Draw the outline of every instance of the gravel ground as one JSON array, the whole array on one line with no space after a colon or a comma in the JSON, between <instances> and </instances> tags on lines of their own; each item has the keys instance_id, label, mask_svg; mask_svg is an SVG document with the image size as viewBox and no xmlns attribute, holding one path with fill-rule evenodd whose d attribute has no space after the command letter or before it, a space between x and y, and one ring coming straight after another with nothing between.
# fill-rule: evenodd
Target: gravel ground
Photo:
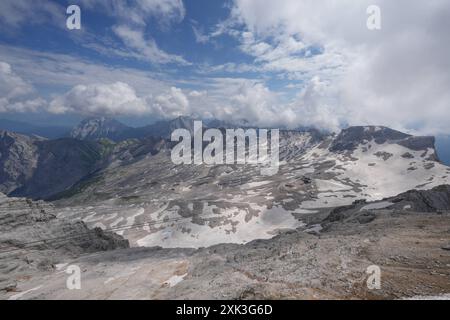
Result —
<instances>
[{"instance_id":1,"label":"gravel ground","mask_svg":"<svg viewBox=\"0 0 450 320\"><path fill-rule=\"evenodd\" d=\"M59 263L79 266L81 270L81 290L68 290L66 284L68 276L61 267L51 270L26 272L16 279L17 287L12 291L0 290L0 298L5 299L398 299L429 296L447 297L450 290L450 252L444 248L450 243L450 212L420 213L383 209L374 211L375 217L371 221L351 219L352 213L344 221L324 222L322 231L313 230L311 235L302 229L287 232L269 240L257 240L244 245L219 245L209 248L189 249L133 248L84 255L76 259L63 260ZM367 267L377 265L381 270L381 288L372 290L367 287Z\"/></svg>"}]
</instances>

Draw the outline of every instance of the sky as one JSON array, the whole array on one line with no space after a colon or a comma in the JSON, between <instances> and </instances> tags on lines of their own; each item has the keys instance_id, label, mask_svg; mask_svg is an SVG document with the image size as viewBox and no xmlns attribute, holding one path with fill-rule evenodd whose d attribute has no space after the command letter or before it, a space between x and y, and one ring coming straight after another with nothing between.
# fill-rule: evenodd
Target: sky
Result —
<instances>
[{"instance_id":1,"label":"sky","mask_svg":"<svg viewBox=\"0 0 450 320\"><path fill-rule=\"evenodd\" d=\"M0 117L26 121L65 124L85 117L103 115L115 117L131 124L142 125L158 119L168 119L184 115L233 121L245 120L255 125L285 127L312 126L333 131L351 125L383 125L411 133L428 134L450 134L450 2L446 0L339 0L224 0L84 0L58 1L0 0ZM66 25L68 5L77 4L81 11L81 30L69 30ZM367 27L368 9L372 4L380 7L381 29L371 30Z\"/></svg>"}]
</instances>

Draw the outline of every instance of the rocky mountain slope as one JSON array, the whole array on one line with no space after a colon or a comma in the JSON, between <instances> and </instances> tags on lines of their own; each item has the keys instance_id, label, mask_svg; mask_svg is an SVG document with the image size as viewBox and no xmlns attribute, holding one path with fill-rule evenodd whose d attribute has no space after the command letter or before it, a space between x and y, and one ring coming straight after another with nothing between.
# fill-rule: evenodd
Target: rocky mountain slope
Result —
<instances>
[{"instance_id":1,"label":"rocky mountain slope","mask_svg":"<svg viewBox=\"0 0 450 320\"><path fill-rule=\"evenodd\" d=\"M114 141L118 141L126 139L129 131L133 129L127 126L116 120L111 118L103 117L97 118L88 118L83 121L71 130L70 137L81 140L96 140L104 138L109 139Z\"/></svg>"},{"instance_id":2,"label":"rocky mountain slope","mask_svg":"<svg viewBox=\"0 0 450 320\"><path fill-rule=\"evenodd\" d=\"M13 196L23 196L35 198L46 198L70 187L84 177L95 171L100 167L105 154L105 146L98 142L82 141L68 138L53 140L47 140L39 137L22 135L4 131L0 131L0 192Z\"/></svg>"},{"instance_id":3,"label":"rocky mountain slope","mask_svg":"<svg viewBox=\"0 0 450 320\"><path fill-rule=\"evenodd\" d=\"M72 129L71 136L73 138L81 140L89 140L93 141L101 139L108 139L117 142L123 141L129 139L144 139L149 137L170 139L170 136L173 130L181 128L187 129L193 133L193 118L189 117L180 117L170 120L161 120L147 126L135 128L127 126L115 119L103 117L99 117L95 118L88 118L83 121Z\"/></svg>"},{"instance_id":4,"label":"rocky mountain slope","mask_svg":"<svg viewBox=\"0 0 450 320\"><path fill-rule=\"evenodd\" d=\"M182 299L215 298L398 298L449 293L448 267L450 191L449 182L450 168L440 163L431 137L414 137L383 126L350 127L335 135L309 129L280 131L280 164L278 173L271 176L262 175L259 165L174 165L170 157L172 144L160 135L114 142L110 139L79 140L74 138L51 140L5 132L0 135L1 188L10 194L28 194L34 197L51 197L52 203L0 196L0 251L4 250L0 270L0 298L177 298ZM67 290L65 284L67 276L60 267L68 264L76 264L83 268L82 290ZM370 291L365 284L367 266L380 265L385 281L380 291ZM189 123L174 121L174 126L190 127ZM118 251L98 252L115 248L126 248ZM411 282L411 272L417 276Z\"/></svg>"},{"instance_id":5,"label":"rocky mountain slope","mask_svg":"<svg viewBox=\"0 0 450 320\"><path fill-rule=\"evenodd\" d=\"M223 243L246 243L255 239L267 239L287 229L294 229L304 224L310 214L318 214L334 207L350 204L356 200L374 201L413 189L422 190L449 182L450 169L437 161L432 138L411 136L387 128L375 127L354 127L344 130L338 135L325 135L312 131L281 131L279 172L273 176L262 176L258 165L174 165L170 159L170 149L163 147L159 153L136 158L124 164L117 163L97 173L88 181L76 187L76 192L57 201L56 205L62 209L60 215L76 220L81 219L90 225L106 228L139 224L140 228L120 231L135 246L190 247L195 248ZM89 205L89 210L85 211L85 205Z\"/></svg>"},{"instance_id":6,"label":"rocky mountain slope","mask_svg":"<svg viewBox=\"0 0 450 320\"><path fill-rule=\"evenodd\" d=\"M55 204L60 208L58 215L77 221L82 220L92 227L111 228L124 227L119 233L125 236L133 246L189 247L195 248L223 243L246 243L255 239L268 239L286 229L294 229L302 225L309 214L323 212L333 207L347 205L358 199L378 200L413 189L422 190L449 182L450 169L438 161L432 137L414 137L385 127L368 126L347 128L337 135L321 133L315 130L281 130L280 135L280 164L278 173L272 176L263 176L258 165L173 165L170 156L172 143L163 138L130 139L116 143L110 140L87 141L74 139L44 140L5 132L0 140L2 173L0 183L1 190L10 195L57 200ZM171 122L176 127L191 127L185 118ZM136 224L142 226L136 230L130 230L125 227Z\"/></svg>"},{"instance_id":7,"label":"rocky mountain slope","mask_svg":"<svg viewBox=\"0 0 450 320\"><path fill-rule=\"evenodd\" d=\"M162 120L155 123L146 127L138 128L135 130L139 135L143 136L147 136L162 137L170 140L171 133L176 129L186 129L193 133L193 123L194 119L190 117L184 117L182 116L171 120Z\"/></svg>"},{"instance_id":8,"label":"rocky mountain slope","mask_svg":"<svg viewBox=\"0 0 450 320\"><path fill-rule=\"evenodd\" d=\"M450 223L449 186L441 186L428 191L413 191L394 197L371 203L357 202L348 207L330 208L331 212L312 213L305 216L310 220L308 224L289 231L285 231L270 239L252 241L245 244L222 244L206 248L194 249L131 248L60 260L60 263L79 265L83 270L80 290L67 290L66 285L67 274L56 269L40 270L25 276L17 274L16 292L0 291L0 298L8 299L230 299L398 299L427 296L446 297L450 291L450 242L449 227ZM367 268L375 265L381 270L380 289L370 289L367 285L368 275ZM440 208L440 212L415 211L427 203L427 207Z\"/></svg>"},{"instance_id":9,"label":"rocky mountain slope","mask_svg":"<svg viewBox=\"0 0 450 320\"><path fill-rule=\"evenodd\" d=\"M62 260L88 253L128 247L128 241L113 233L106 233L99 229L91 230L82 222L72 222L65 219L56 218L57 210L50 204L41 201L37 202L22 198L9 198L0 193L0 290L14 291L17 283L18 277L44 270L53 270L56 264Z\"/></svg>"}]
</instances>

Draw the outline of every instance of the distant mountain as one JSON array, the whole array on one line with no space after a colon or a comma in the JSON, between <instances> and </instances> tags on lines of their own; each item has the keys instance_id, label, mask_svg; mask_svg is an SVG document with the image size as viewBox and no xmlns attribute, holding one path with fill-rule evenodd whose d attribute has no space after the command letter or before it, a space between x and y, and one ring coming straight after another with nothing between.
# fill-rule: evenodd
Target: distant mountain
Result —
<instances>
[{"instance_id":1,"label":"distant mountain","mask_svg":"<svg viewBox=\"0 0 450 320\"><path fill-rule=\"evenodd\" d=\"M76 139L93 141L104 138L117 142L123 141L129 139L142 139L150 137L168 139L170 139L172 132L177 129L187 129L192 135L194 132L194 121L199 119L188 116L181 116L174 119L165 120L161 120L146 126L134 128L126 125L114 119L102 117L96 118L89 118L84 120L72 129L70 136ZM226 121L214 119L202 120L203 128L231 129L236 128L255 128L246 121L242 121L238 123L234 123ZM313 128L304 127L293 130L280 129L284 131L307 132L312 133L317 137L322 137L325 133Z\"/></svg>"},{"instance_id":2,"label":"distant mountain","mask_svg":"<svg viewBox=\"0 0 450 320\"><path fill-rule=\"evenodd\" d=\"M148 136L168 138L169 139L173 131L177 129L186 129L193 133L194 122L196 119L189 117L182 116L171 120L162 120L148 126L136 129L136 133L137 132L144 136Z\"/></svg>"},{"instance_id":3,"label":"distant mountain","mask_svg":"<svg viewBox=\"0 0 450 320\"><path fill-rule=\"evenodd\" d=\"M150 125L136 128L130 127L112 118L101 117L97 118L89 118L82 121L82 122L72 129L70 136L73 138L80 140L88 140L92 141L104 138L117 142L129 139L143 139L148 137L163 138L170 138L172 132L176 129L183 128L193 132L194 119L190 117L180 117L170 120L162 120Z\"/></svg>"},{"instance_id":4,"label":"distant mountain","mask_svg":"<svg viewBox=\"0 0 450 320\"><path fill-rule=\"evenodd\" d=\"M0 192L13 196L26 196L43 199L68 188L87 175L98 169L104 156L104 146L97 142L83 141L67 138L52 140L48 140L38 137L33 137L5 131L0 131Z\"/></svg>"},{"instance_id":5,"label":"distant mountain","mask_svg":"<svg viewBox=\"0 0 450 320\"><path fill-rule=\"evenodd\" d=\"M97 118L89 118L84 120L79 124L73 128L70 134L71 137L80 140L95 140L103 138L107 138L114 141L118 141L127 139L128 137L132 135L130 131L133 131L133 128L129 127L114 119L105 117L101 117Z\"/></svg>"},{"instance_id":6,"label":"distant mountain","mask_svg":"<svg viewBox=\"0 0 450 320\"><path fill-rule=\"evenodd\" d=\"M0 192L15 197L26 197L34 199L49 199L61 194L75 185L88 178L96 172L109 166L118 166L127 164L148 155L156 154L166 147L166 140L152 137L117 143L105 141L87 141L70 138L65 138L50 140L36 136L31 136L0 130Z\"/></svg>"},{"instance_id":7,"label":"distant mountain","mask_svg":"<svg viewBox=\"0 0 450 320\"><path fill-rule=\"evenodd\" d=\"M126 193L123 186L129 186L133 193L139 189L140 183L148 183L144 177L153 172L151 179L165 181L173 165L166 152L172 144L168 140L172 131L181 128L193 131L194 118L180 117L173 120L165 120L142 128L131 128L113 119L103 118L86 119L72 131L73 138L50 140L0 130L0 192L14 196L49 199L74 187L73 192L79 193L81 180L92 182L92 177L106 175L106 181L110 181L109 173L116 177L116 167L122 167L117 177L120 181L116 186L110 182L108 189L100 193L112 196L121 192ZM377 126L344 128L338 135L323 133L313 129L301 131L289 130L280 130L280 161L285 162L283 169L289 178L297 170L308 176L307 181L314 180L314 175L319 176L317 186L309 191L311 196L321 189L333 191L336 185L349 192L341 197L335 192L331 200L322 199L324 203L335 199L338 205L345 204L348 199L362 196L374 199L399 193L409 189L430 187L448 182L449 169L440 164L435 149L435 138L412 136L389 128ZM242 180L245 175L256 174L252 168L239 168L237 177L227 173L233 184ZM185 167L182 176L191 177L202 176L196 167ZM145 163L132 170L134 163ZM322 181L337 180L330 185ZM217 165L218 172L226 169ZM191 184L203 183L192 179ZM211 185L222 184L214 180ZM113 170L107 174L103 170ZM104 188L100 183L98 190ZM100 138L109 138L109 142ZM210 173L214 179L216 173ZM147 192L146 186L141 192ZM90 191L89 196L96 194ZM164 194L171 194L166 190Z\"/></svg>"},{"instance_id":8,"label":"distant mountain","mask_svg":"<svg viewBox=\"0 0 450 320\"><path fill-rule=\"evenodd\" d=\"M342 130L330 146L330 151L336 152L339 151L353 151L358 148L361 144L366 144L372 142L379 144L397 144L414 151L426 151L429 149L433 150L433 153L429 155L430 160L437 161L439 160L435 151L435 138L431 136L414 136L397 131L386 127L378 126L355 126Z\"/></svg>"},{"instance_id":9,"label":"distant mountain","mask_svg":"<svg viewBox=\"0 0 450 320\"><path fill-rule=\"evenodd\" d=\"M29 135L37 135L45 138L52 139L60 138L68 136L70 132L70 128L63 126L39 126L24 122L17 121L5 119L0 119L0 130L4 130L17 133Z\"/></svg>"}]
</instances>

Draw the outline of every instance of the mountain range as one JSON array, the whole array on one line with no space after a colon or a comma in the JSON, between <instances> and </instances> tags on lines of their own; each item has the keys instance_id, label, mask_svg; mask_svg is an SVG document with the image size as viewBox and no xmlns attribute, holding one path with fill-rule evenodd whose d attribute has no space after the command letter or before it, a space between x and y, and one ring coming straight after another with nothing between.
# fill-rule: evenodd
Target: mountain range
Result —
<instances>
[{"instance_id":1,"label":"mountain range","mask_svg":"<svg viewBox=\"0 0 450 320\"><path fill-rule=\"evenodd\" d=\"M246 165L174 165L169 155L173 143L168 140L171 130L178 128L192 129L193 119L180 118L146 127L146 135L136 138L142 131L131 129L111 119L87 119L72 131L73 137L53 140L3 131L0 135L0 191L8 195L55 201L64 216L72 216L77 220L81 219L91 226L114 227L147 220L154 221L183 217L192 220L172 228L142 230L139 234L133 231L127 238L132 245L161 246L198 246L225 242L246 242L258 238L265 238L279 229L296 227L299 223L298 217L328 208L349 204L358 199L374 201L413 189L428 189L449 182L450 168L440 163L434 146L435 138L413 136L384 127L376 126L349 127L338 134L326 133L312 129L280 130L280 172L272 177L260 176L258 166ZM86 204L92 208L86 212Z\"/></svg>"},{"instance_id":2,"label":"mountain range","mask_svg":"<svg viewBox=\"0 0 450 320\"><path fill-rule=\"evenodd\" d=\"M441 283L446 274L440 267L447 263L441 249L448 246L442 242L448 230L448 211L450 207L450 168L439 161L433 137L414 136L381 126L357 126L344 129L337 134L310 129L280 130L280 165L278 173L272 176L262 176L258 165L176 165L171 160L170 131L180 128L191 130L194 119L182 118L159 122L143 128L131 128L109 118L90 118L72 130L71 136L54 139L0 130L0 193L0 219L3 224L0 254L6 255L0 266L6 276L0 279L0 295L15 299L23 295L48 298L54 295L80 298L121 297L216 298L225 293L231 298L289 297L308 296L301 288L318 288L314 296L332 297L336 294L363 297L366 293L357 288L364 268L374 263L402 268L394 275L396 282L376 294L385 297L430 293L435 294L440 289L408 291L410 282L400 280L431 259L435 261L434 274L426 273L413 282L416 287L430 281ZM78 292L61 291L61 268L69 263L80 264L86 271L86 285L91 289ZM227 128L230 124L213 121L206 124ZM333 283L333 288L321 285L322 278ZM20 251L20 257L7 250ZM340 268L342 275L336 275L336 268ZM192 294L192 284L199 289Z\"/></svg>"},{"instance_id":3,"label":"mountain range","mask_svg":"<svg viewBox=\"0 0 450 320\"><path fill-rule=\"evenodd\" d=\"M136 128L127 126L114 119L105 117L99 117L97 118L89 118L84 120L72 129L70 136L73 138L81 140L96 140L104 138L117 142L123 141L129 139L139 139L151 136L154 137L170 138L172 131L179 128L183 128L193 131L193 119L189 117L180 117L170 120L159 121L147 126Z\"/></svg>"},{"instance_id":4,"label":"mountain range","mask_svg":"<svg viewBox=\"0 0 450 320\"><path fill-rule=\"evenodd\" d=\"M0 119L0 130L8 131L26 135L34 135L48 139L68 138L71 137L80 140L94 141L103 138L109 139L114 142L118 142L130 139L139 139L150 136L157 137L169 138L172 131L177 128L184 128L192 131L192 117L180 117L169 120L161 120L149 125L141 127L132 127L124 124L114 118L106 117L90 117L82 121L74 127L60 126L38 126L23 122L4 119ZM436 142L435 144L440 161L450 166L450 139L446 136L439 135L435 138ZM250 126L244 123L235 124L221 120L211 119L203 121L204 126L208 128L235 128L236 126L245 128ZM311 131L312 129L307 127L297 128L297 131Z\"/></svg>"}]
</instances>

